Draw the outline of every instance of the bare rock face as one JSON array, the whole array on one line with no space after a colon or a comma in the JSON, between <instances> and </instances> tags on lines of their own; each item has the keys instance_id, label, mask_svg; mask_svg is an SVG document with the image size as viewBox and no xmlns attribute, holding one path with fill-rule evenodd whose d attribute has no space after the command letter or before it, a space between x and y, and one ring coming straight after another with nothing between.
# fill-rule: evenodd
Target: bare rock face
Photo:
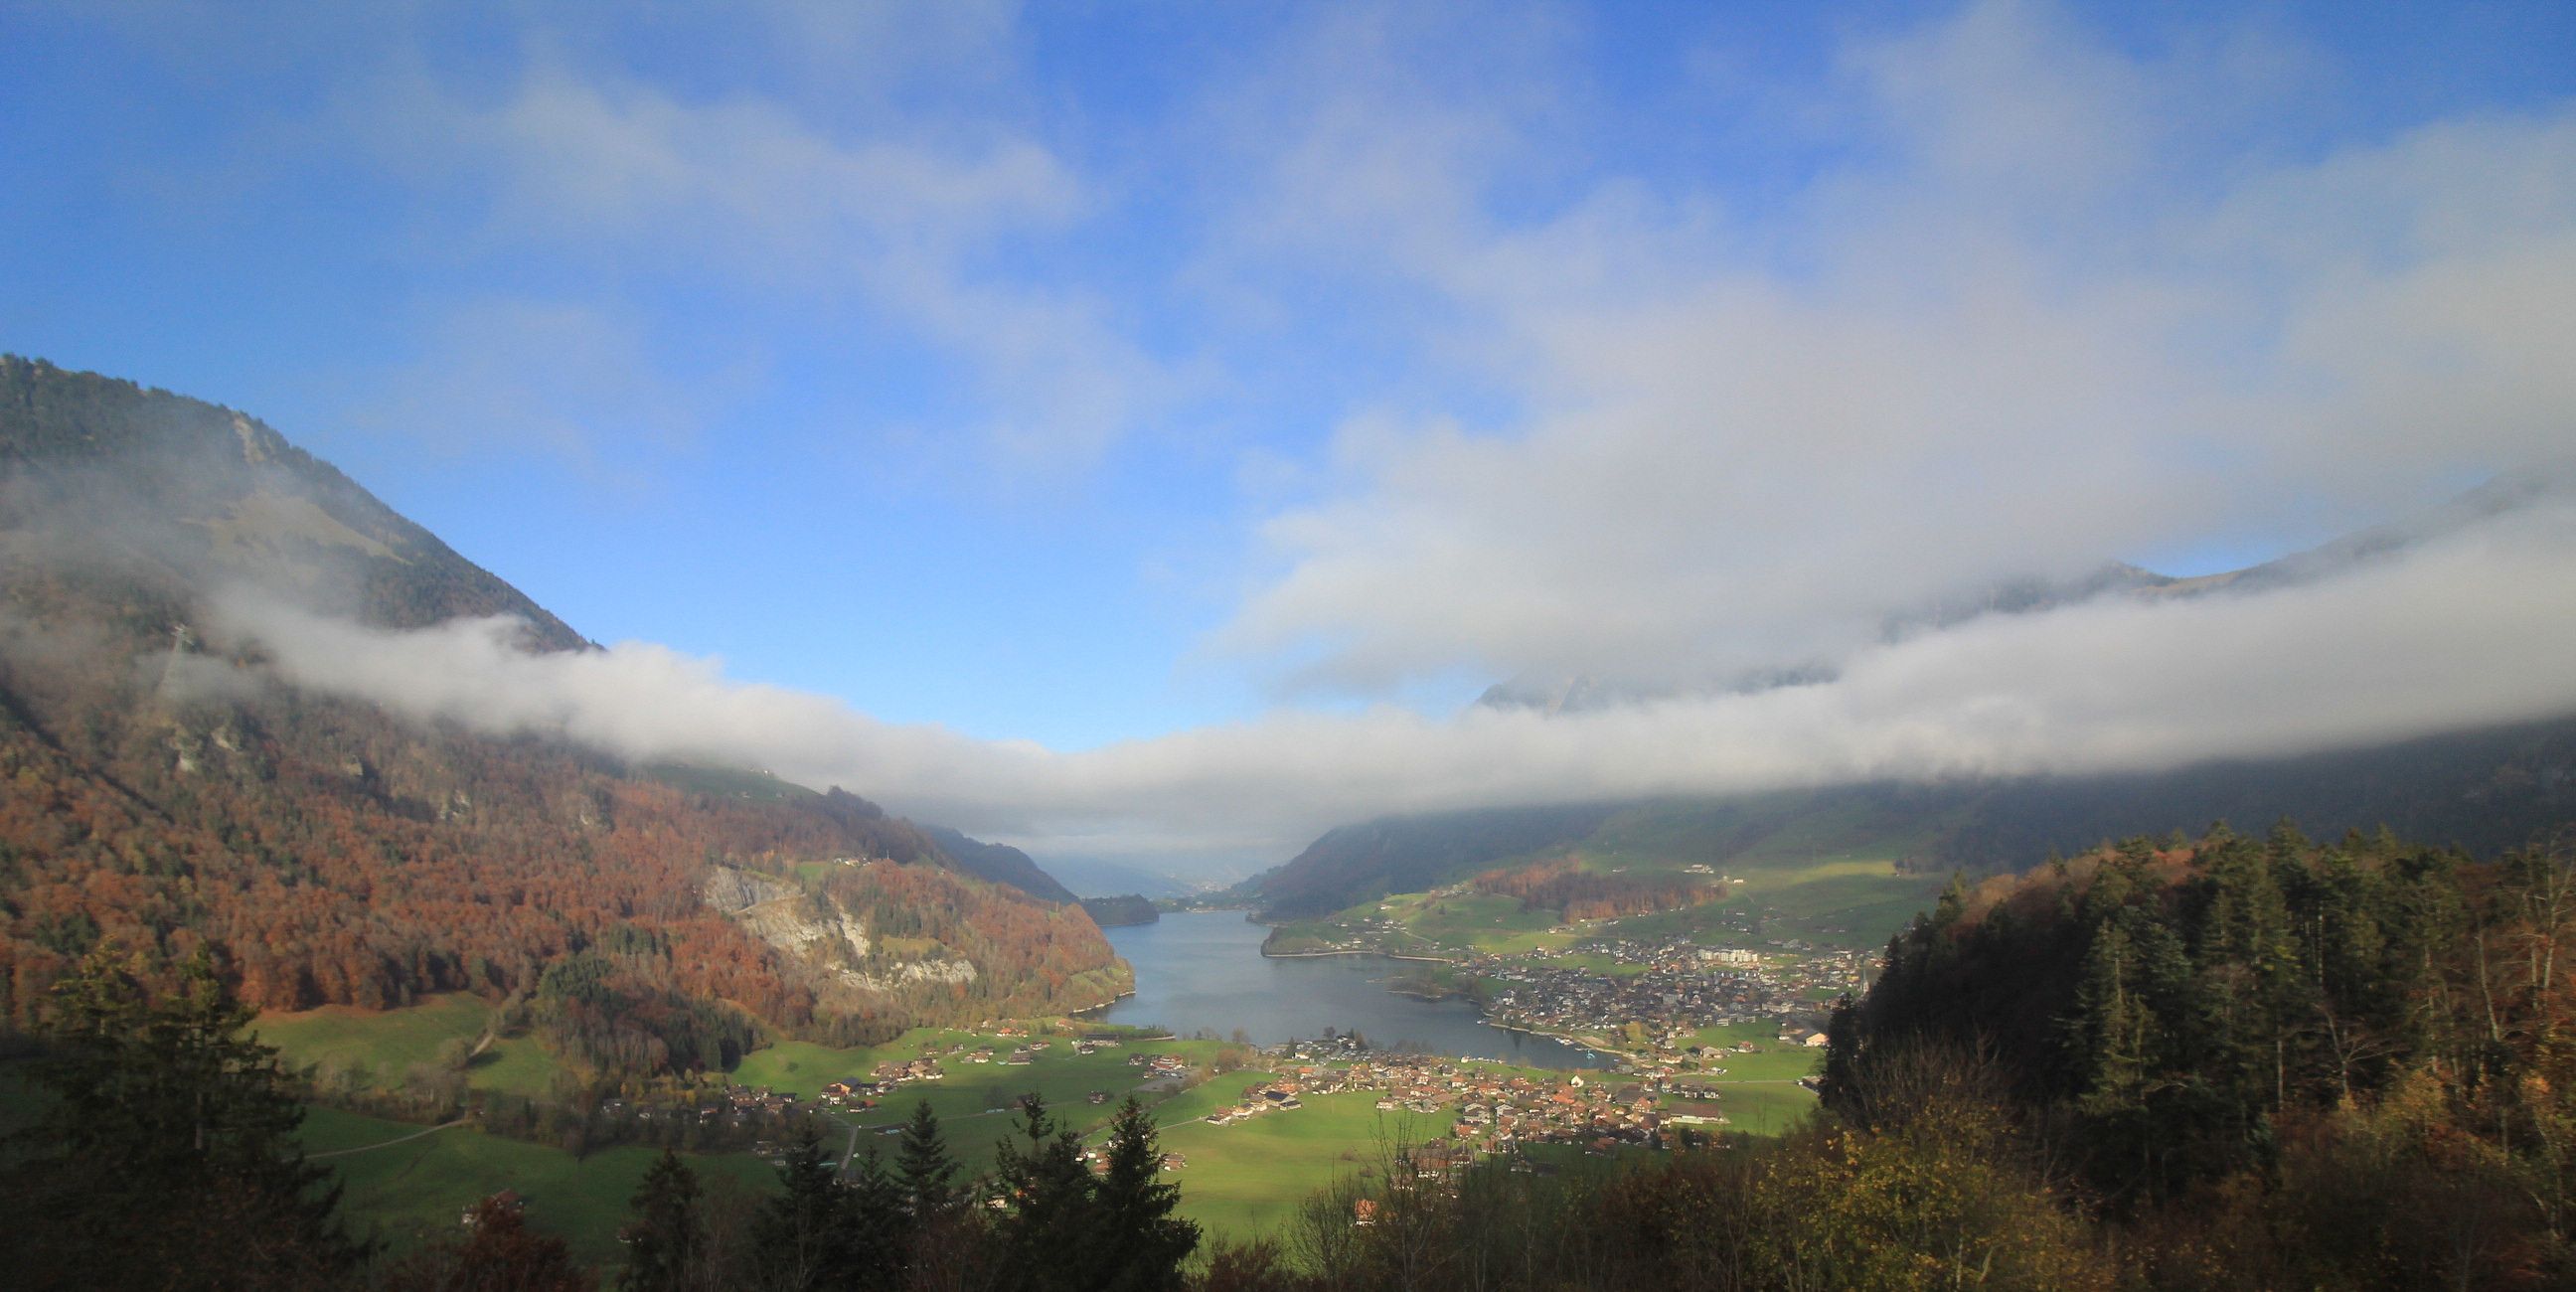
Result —
<instances>
[{"instance_id":1,"label":"bare rock face","mask_svg":"<svg viewBox=\"0 0 2576 1292\"><path fill-rule=\"evenodd\" d=\"M757 937L817 972L825 987L873 995L888 995L915 984L968 984L981 976L978 967L970 960L938 948L925 955L901 955L872 938L864 922L831 896L811 894L786 881L720 865L711 872L701 889L708 904Z\"/></svg>"},{"instance_id":2,"label":"bare rock face","mask_svg":"<svg viewBox=\"0 0 2576 1292\"><path fill-rule=\"evenodd\" d=\"M718 866L711 870L702 886L702 893L708 905L728 916L737 916L755 906L800 895L800 890L784 881L726 866Z\"/></svg>"}]
</instances>

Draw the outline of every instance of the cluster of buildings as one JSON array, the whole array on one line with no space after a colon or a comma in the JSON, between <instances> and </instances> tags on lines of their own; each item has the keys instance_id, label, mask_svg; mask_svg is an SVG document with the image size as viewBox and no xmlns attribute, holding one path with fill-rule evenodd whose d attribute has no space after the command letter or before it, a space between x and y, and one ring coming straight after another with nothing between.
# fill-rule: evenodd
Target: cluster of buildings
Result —
<instances>
[{"instance_id":1,"label":"cluster of buildings","mask_svg":"<svg viewBox=\"0 0 2576 1292\"><path fill-rule=\"evenodd\" d=\"M1488 1072L1435 1056L1363 1053L1338 1066L1326 1063L1283 1063L1275 1080L1249 1088L1241 1101L1204 1119L1219 1127L1299 1109L1306 1097L1358 1092L1375 1093L1377 1110L1445 1120L1441 1131L1414 1148L1414 1167L1512 1152L1531 1143L1572 1143L1601 1152L1623 1145L1660 1148L1667 1124L1725 1124L1715 1088L1662 1073L1635 1073L1602 1079L1602 1074L1569 1073L1561 1080ZM1294 1058L1314 1042L1281 1047L1283 1057Z\"/></svg>"},{"instance_id":2,"label":"cluster of buildings","mask_svg":"<svg viewBox=\"0 0 2576 1292\"><path fill-rule=\"evenodd\" d=\"M1476 959L1469 967L1487 986L1486 1020L1495 1025L1617 1045L1620 1033L1632 1022L1642 1028L1655 1050L1679 1049L1688 1035L1703 1028L1770 1018L1804 1042L1824 998L1845 991L1858 995L1868 961L1856 952L1828 952L1778 958L1743 948L1707 948L1677 937L1653 942L1609 941L1587 944L1585 951L1611 956L1620 966L1638 966L1635 973L1617 973L1564 965L1545 952Z\"/></svg>"},{"instance_id":3,"label":"cluster of buildings","mask_svg":"<svg viewBox=\"0 0 2576 1292\"><path fill-rule=\"evenodd\" d=\"M1650 1038L1668 1043L1703 1027L1730 1023L1795 1006L1771 990L1759 969L1713 971L1648 969L1628 976L1538 963L1479 966L1475 972L1501 985L1490 986L1485 1020L1499 1026L1612 1043L1628 1023L1642 1025Z\"/></svg>"}]
</instances>

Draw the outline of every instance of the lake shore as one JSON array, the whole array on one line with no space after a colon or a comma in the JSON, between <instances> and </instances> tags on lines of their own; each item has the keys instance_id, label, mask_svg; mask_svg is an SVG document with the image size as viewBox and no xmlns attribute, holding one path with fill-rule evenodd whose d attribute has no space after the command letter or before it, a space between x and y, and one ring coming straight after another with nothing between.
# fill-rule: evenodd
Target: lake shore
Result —
<instances>
[{"instance_id":1,"label":"lake shore","mask_svg":"<svg viewBox=\"0 0 2576 1292\"><path fill-rule=\"evenodd\" d=\"M1136 974L1136 995L1121 1001L1102 1021L1157 1023L1188 1035L1203 1029L1216 1036L1242 1029L1261 1045L1321 1036L1326 1029L1360 1032L1390 1047L1408 1041L1442 1054L1554 1068L1595 1068L1610 1062L1597 1051L1543 1035L1489 1025L1466 993L1442 995L1390 980L1418 970L1370 967L1362 956L1405 965L1450 965L1445 957L1334 949L1277 952L1263 947L1268 929L1223 913L1171 913L1156 924L1107 931Z\"/></svg>"},{"instance_id":2,"label":"lake shore","mask_svg":"<svg viewBox=\"0 0 2576 1292\"><path fill-rule=\"evenodd\" d=\"M1271 959L1296 959L1342 957L1374 957L1393 960L1454 965L1459 962L1436 956L1411 956L1373 950L1340 950L1277 952L1264 948L1259 952L1263 957Z\"/></svg>"}]
</instances>

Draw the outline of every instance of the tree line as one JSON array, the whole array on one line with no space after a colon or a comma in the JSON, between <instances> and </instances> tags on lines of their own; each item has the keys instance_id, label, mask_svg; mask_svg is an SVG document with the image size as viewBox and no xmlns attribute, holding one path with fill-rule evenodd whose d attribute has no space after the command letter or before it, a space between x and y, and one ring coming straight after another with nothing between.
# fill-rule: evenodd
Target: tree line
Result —
<instances>
[{"instance_id":1,"label":"tree line","mask_svg":"<svg viewBox=\"0 0 2576 1292\"><path fill-rule=\"evenodd\" d=\"M1568 921L1587 921L1682 909L1715 900L1723 892L1690 880L1586 872L1577 858L1569 857L1481 872L1470 881L1477 891L1517 898L1523 911L1546 911Z\"/></svg>"}]
</instances>

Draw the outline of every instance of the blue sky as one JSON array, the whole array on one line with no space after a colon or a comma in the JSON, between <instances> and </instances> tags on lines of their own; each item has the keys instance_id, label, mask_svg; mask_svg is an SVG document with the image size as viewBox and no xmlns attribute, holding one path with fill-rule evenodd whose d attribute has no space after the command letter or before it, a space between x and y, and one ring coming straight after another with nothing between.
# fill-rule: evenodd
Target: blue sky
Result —
<instances>
[{"instance_id":1,"label":"blue sky","mask_svg":"<svg viewBox=\"0 0 2576 1292\"><path fill-rule=\"evenodd\" d=\"M2307 544L2567 449L2576 18L2565 5L895 5L98 5L19 2L0 11L0 347L212 399L259 415L603 642L646 642L894 723L1075 751L1300 715L1451 714L1495 678L1586 672L1666 685L1863 648L1886 612L2018 573L2071 573L2110 556L2193 574Z\"/></svg>"}]
</instances>

